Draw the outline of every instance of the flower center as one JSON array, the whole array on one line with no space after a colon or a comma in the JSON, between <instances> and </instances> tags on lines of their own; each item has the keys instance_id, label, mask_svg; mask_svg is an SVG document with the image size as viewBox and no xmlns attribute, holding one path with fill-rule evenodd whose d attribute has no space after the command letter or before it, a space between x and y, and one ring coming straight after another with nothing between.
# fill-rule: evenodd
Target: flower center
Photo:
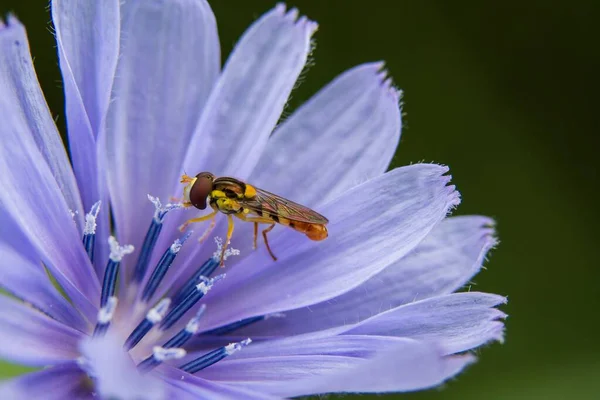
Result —
<instances>
[{"instance_id":1,"label":"flower center","mask_svg":"<svg viewBox=\"0 0 600 400\"><path fill-rule=\"evenodd\" d=\"M121 260L135 249L130 245L120 245L112 235L108 240L110 250L109 259L104 271L99 310L93 337L103 337L113 324L118 324L119 315L136 316L138 310L147 310L146 314L125 339L123 345L124 350L130 352L135 349L136 354L142 354L142 361L138 363L139 372L147 372L164 362L184 358L187 354L184 347L190 339L200 332L202 315L206 312L206 306L198 303L225 274L213 275L221 260L223 242L219 237L215 238L217 248L213 256L204 262L178 290L171 290L172 296L163 298L151 304L164 278L191 234L191 232L175 240L164 252L154 268L150 271L149 266L165 218L170 211L180 208L181 204L168 204L163 206L159 199L149 195L148 199L155 205L155 212L145 237L134 269L131 290L137 292L130 296L128 292L119 303L116 290ZM240 350L252 341L249 339L219 347L189 361L179 367L190 374L197 372ZM101 203L97 202L86 215L83 243L90 260L94 262L94 246L96 238L96 220L100 210ZM238 321L201 333L202 335L219 336L279 314L265 316L257 316ZM198 306L194 316L188 320L185 326L174 334L169 330L181 322L183 317L196 306ZM240 254L238 250L229 248L224 254L224 259ZM140 344L144 339L144 344L140 349L135 348Z\"/></svg>"}]
</instances>

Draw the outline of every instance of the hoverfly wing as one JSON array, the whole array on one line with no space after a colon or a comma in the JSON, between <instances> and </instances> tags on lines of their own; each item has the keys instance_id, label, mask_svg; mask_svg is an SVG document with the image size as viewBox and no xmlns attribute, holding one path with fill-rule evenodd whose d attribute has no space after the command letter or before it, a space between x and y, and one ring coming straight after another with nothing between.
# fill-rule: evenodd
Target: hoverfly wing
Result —
<instances>
[{"instance_id":1,"label":"hoverfly wing","mask_svg":"<svg viewBox=\"0 0 600 400\"><path fill-rule=\"evenodd\" d=\"M256 190L256 196L250 199L244 199L242 202L243 206L260 215L266 213L294 221L316 224L326 224L329 222L327 218L309 208L259 188L254 187Z\"/></svg>"}]
</instances>

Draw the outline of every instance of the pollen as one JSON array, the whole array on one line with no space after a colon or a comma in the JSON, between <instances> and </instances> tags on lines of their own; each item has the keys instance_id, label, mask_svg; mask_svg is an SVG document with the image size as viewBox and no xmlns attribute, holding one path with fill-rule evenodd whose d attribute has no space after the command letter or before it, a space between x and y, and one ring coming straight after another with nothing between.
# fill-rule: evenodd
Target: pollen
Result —
<instances>
[{"instance_id":1,"label":"pollen","mask_svg":"<svg viewBox=\"0 0 600 400\"><path fill-rule=\"evenodd\" d=\"M100 210L101 201L97 201L92 207L89 213L86 214L85 217L84 235L95 234L97 225L96 220Z\"/></svg>"},{"instance_id":2,"label":"pollen","mask_svg":"<svg viewBox=\"0 0 600 400\"><path fill-rule=\"evenodd\" d=\"M214 240L217 246L217 248L213 254L213 259L218 260L222 257L221 256L223 245L223 240L221 237L215 236ZM223 259L224 261L231 256L236 256L240 254L240 250L234 248L228 247L223 255Z\"/></svg>"},{"instance_id":3,"label":"pollen","mask_svg":"<svg viewBox=\"0 0 600 400\"><path fill-rule=\"evenodd\" d=\"M131 245L120 245L114 236L110 236L108 241L110 250L110 253L109 257L112 261L116 262L120 262L124 256L133 252L135 248Z\"/></svg>"}]
</instances>

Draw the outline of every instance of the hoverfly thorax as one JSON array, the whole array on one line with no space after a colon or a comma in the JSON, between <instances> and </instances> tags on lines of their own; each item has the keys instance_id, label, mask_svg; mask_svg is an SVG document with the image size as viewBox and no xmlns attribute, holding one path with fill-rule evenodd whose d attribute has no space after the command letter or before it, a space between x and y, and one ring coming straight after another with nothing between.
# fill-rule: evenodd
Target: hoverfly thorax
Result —
<instances>
[{"instance_id":1,"label":"hoverfly thorax","mask_svg":"<svg viewBox=\"0 0 600 400\"><path fill-rule=\"evenodd\" d=\"M201 172L193 178L189 178L189 177L182 179L182 183L188 183L184 189L184 201L191 204L196 208L203 210L207 207L207 198L213 189L213 184L215 177L211 172Z\"/></svg>"}]
</instances>

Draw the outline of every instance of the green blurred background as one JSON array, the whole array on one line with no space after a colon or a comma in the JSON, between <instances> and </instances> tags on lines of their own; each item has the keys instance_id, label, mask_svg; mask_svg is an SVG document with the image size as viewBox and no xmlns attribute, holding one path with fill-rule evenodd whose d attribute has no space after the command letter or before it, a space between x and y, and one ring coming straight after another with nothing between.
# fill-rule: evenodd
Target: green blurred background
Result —
<instances>
[{"instance_id":1,"label":"green blurred background","mask_svg":"<svg viewBox=\"0 0 600 400\"><path fill-rule=\"evenodd\" d=\"M599 125L596 106L600 88L597 81L600 1L505 0L501 2L465 1L326 1L308 0L288 2L320 24L313 66L292 99L291 110L342 71L362 62L384 59L397 85L405 91L404 130L394 166L425 160L448 164L464 200L456 214L486 214L497 219L501 244L476 280L472 289L509 295L509 303L504 309L508 314L506 344L494 344L478 352L480 361L444 387L420 393L388 396L409 399L600 399L600 343L598 339L600 295L600 271L595 259L598 245L597 160ZM63 98L46 0L0 0L0 12L13 11L26 25L41 84L60 127L64 129ZM274 3L268 0L211 2L218 21L224 55L228 53L244 29ZM14 374L18 370L0 366L0 377Z\"/></svg>"}]
</instances>

